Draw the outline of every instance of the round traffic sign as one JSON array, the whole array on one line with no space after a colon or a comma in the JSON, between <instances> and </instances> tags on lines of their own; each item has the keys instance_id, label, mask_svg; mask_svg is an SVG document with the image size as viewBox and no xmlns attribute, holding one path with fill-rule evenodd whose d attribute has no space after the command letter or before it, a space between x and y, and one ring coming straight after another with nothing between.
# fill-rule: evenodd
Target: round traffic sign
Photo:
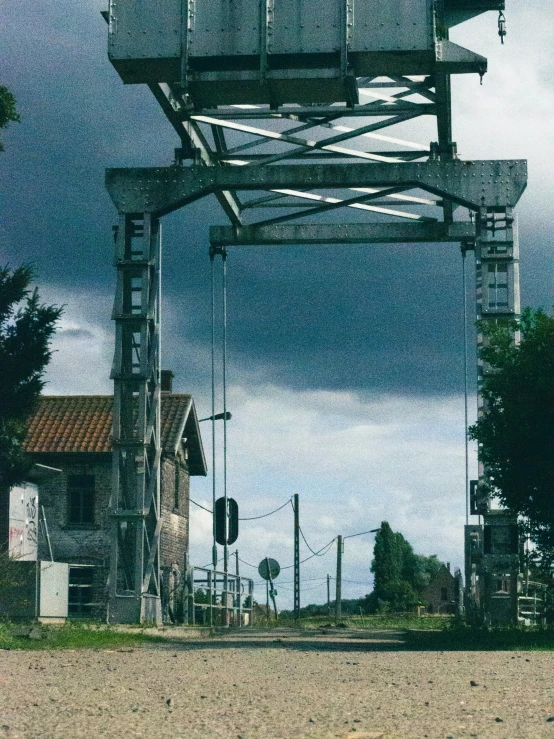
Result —
<instances>
[{"instance_id":1,"label":"round traffic sign","mask_svg":"<svg viewBox=\"0 0 554 739\"><path fill-rule=\"evenodd\" d=\"M280 566L278 562L274 559L265 557L259 564L258 568L258 572L261 578L265 580L273 580L279 575L280 571Z\"/></svg>"}]
</instances>

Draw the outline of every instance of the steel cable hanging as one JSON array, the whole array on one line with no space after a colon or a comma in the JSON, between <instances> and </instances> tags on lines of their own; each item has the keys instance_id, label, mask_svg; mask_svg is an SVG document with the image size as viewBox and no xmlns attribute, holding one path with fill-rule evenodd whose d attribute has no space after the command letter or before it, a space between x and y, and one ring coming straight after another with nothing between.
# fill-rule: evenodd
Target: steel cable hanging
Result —
<instances>
[{"instance_id":1,"label":"steel cable hanging","mask_svg":"<svg viewBox=\"0 0 554 739\"><path fill-rule=\"evenodd\" d=\"M227 407L226 376L227 352L227 270L226 263L227 253L225 249L221 250L223 270L223 280L222 284L223 302L223 354L222 358L223 364L222 368L223 414L223 487L225 506L225 533L224 556L224 571L227 572L228 568L228 546L227 542L228 534L228 509L227 486Z\"/></svg>"},{"instance_id":2,"label":"steel cable hanging","mask_svg":"<svg viewBox=\"0 0 554 739\"><path fill-rule=\"evenodd\" d=\"M216 457L215 434L215 276L214 253L210 249L211 271L211 374L211 414L212 418L211 422L212 428L212 510L211 512L213 517L212 526L212 562L214 570L217 564L216 524L213 512L215 510L216 494Z\"/></svg>"},{"instance_id":3,"label":"steel cable hanging","mask_svg":"<svg viewBox=\"0 0 554 739\"><path fill-rule=\"evenodd\" d=\"M466 273L466 255L467 249L465 244L462 244L462 279L463 301L463 333L464 355L464 404L465 444L465 515L466 526L469 524L469 450L468 427L468 359L467 314L467 296Z\"/></svg>"}]
</instances>

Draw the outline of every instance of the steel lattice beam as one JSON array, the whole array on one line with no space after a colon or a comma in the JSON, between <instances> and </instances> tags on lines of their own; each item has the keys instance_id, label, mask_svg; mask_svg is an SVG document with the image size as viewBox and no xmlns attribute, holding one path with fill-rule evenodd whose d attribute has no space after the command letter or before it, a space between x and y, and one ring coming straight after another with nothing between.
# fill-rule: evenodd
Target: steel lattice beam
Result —
<instances>
[{"instance_id":1,"label":"steel lattice beam","mask_svg":"<svg viewBox=\"0 0 554 739\"><path fill-rule=\"evenodd\" d=\"M476 230L473 222L457 222L449 225L442 223L366 223L338 224L302 224L267 226L246 226L236 229L229 226L211 226L210 231L210 243L214 246L282 245L352 244L403 243L474 242Z\"/></svg>"},{"instance_id":2,"label":"steel lattice beam","mask_svg":"<svg viewBox=\"0 0 554 739\"><path fill-rule=\"evenodd\" d=\"M125 169L107 169L106 174L106 187L119 212L135 213L150 212L158 217L167 214L207 195L221 191L294 189L333 189L359 187L393 187L401 185L407 190L417 188L439 195L475 211L482 207L514 207L527 185L527 163L523 160L502 161L496 160L472 161L451 160L420 163L384 164L380 163L322 164L301 164L292 166L242 167L180 167Z\"/></svg>"}]
</instances>

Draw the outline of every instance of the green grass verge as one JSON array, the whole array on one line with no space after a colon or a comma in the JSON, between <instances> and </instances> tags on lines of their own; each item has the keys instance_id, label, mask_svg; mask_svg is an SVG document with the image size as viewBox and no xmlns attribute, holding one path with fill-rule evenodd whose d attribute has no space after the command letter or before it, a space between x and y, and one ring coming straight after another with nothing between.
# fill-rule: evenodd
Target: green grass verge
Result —
<instances>
[{"instance_id":1,"label":"green grass verge","mask_svg":"<svg viewBox=\"0 0 554 739\"><path fill-rule=\"evenodd\" d=\"M363 616L344 616L340 621L343 627L353 629L393 629L441 630L453 620L451 616L424 617L419 618L414 614L376 614ZM326 626L335 627L335 620L326 616L300 618L298 623L288 618L281 618L276 622L272 622L268 625L285 626L298 626L308 629L320 629Z\"/></svg>"},{"instance_id":2,"label":"green grass verge","mask_svg":"<svg viewBox=\"0 0 554 739\"><path fill-rule=\"evenodd\" d=\"M523 628L476 628L456 624L437 631L430 631L408 630L405 634L406 646L411 649L451 651L545 650L554 652L554 629Z\"/></svg>"},{"instance_id":3,"label":"green grass verge","mask_svg":"<svg viewBox=\"0 0 554 739\"><path fill-rule=\"evenodd\" d=\"M145 633L141 631L125 632L105 627L100 628L94 625L80 624L67 624L60 626L46 626L34 625L30 627L40 633L43 638L32 638L20 635L29 628L17 625L0 623L0 649L23 650L92 649L105 649L134 648L148 643L164 641L163 637L157 635Z\"/></svg>"}]
</instances>

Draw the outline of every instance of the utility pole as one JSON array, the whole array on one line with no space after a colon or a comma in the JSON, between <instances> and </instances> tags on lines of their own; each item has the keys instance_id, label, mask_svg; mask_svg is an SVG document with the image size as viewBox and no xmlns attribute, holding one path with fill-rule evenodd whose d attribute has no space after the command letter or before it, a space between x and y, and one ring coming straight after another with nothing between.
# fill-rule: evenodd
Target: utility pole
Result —
<instances>
[{"instance_id":1,"label":"utility pole","mask_svg":"<svg viewBox=\"0 0 554 739\"><path fill-rule=\"evenodd\" d=\"M294 617L297 622L300 615L300 558L299 549L300 543L299 520L299 495L294 493L294 501L293 505L294 511Z\"/></svg>"},{"instance_id":2,"label":"utility pole","mask_svg":"<svg viewBox=\"0 0 554 739\"><path fill-rule=\"evenodd\" d=\"M331 612L330 599L330 576L331 575L327 574L327 606L328 614L329 616Z\"/></svg>"},{"instance_id":3,"label":"utility pole","mask_svg":"<svg viewBox=\"0 0 554 739\"><path fill-rule=\"evenodd\" d=\"M342 567L343 539L342 535L337 536L337 554L336 577L336 592L335 615L335 620L337 624L341 618L341 589Z\"/></svg>"}]
</instances>

